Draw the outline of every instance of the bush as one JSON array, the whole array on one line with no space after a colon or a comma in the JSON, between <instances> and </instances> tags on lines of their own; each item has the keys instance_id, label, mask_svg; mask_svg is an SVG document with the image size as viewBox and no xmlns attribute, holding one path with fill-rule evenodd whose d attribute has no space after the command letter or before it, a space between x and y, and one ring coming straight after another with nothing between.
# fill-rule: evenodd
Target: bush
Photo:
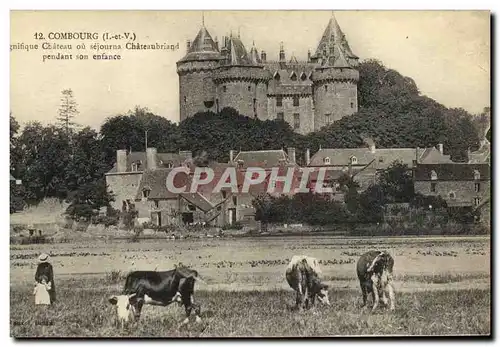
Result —
<instances>
[{"instance_id":1,"label":"bush","mask_svg":"<svg viewBox=\"0 0 500 347\"><path fill-rule=\"evenodd\" d=\"M236 222L232 224L227 224L222 227L222 230L239 230L243 229L243 225L239 222Z\"/></svg>"}]
</instances>

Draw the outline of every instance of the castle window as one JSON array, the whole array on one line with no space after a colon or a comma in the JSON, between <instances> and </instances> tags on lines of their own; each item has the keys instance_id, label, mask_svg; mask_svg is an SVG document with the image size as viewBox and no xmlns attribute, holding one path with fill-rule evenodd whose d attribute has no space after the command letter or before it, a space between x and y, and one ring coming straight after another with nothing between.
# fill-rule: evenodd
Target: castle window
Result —
<instances>
[{"instance_id":1,"label":"castle window","mask_svg":"<svg viewBox=\"0 0 500 347\"><path fill-rule=\"evenodd\" d=\"M354 156L353 155L350 159L350 163L353 164L357 164L358 162L356 157Z\"/></svg>"},{"instance_id":2,"label":"castle window","mask_svg":"<svg viewBox=\"0 0 500 347\"><path fill-rule=\"evenodd\" d=\"M282 96L276 96L276 106L281 107L282 105Z\"/></svg>"},{"instance_id":3,"label":"castle window","mask_svg":"<svg viewBox=\"0 0 500 347\"><path fill-rule=\"evenodd\" d=\"M226 92L227 91L227 87L225 86L223 86L223 92Z\"/></svg>"},{"instance_id":4,"label":"castle window","mask_svg":"<svg viewBox=\"0 0 500 347\"><path fill-rule=\"evenodd\" d=\"M325 157L323 160L323 163L327 165L329 165L331 162L329 157Z\"/></svg>"},{"instance_id":5,"label":"castle window","mask_svg":"<svg viewBox=\"0 0 500 347\"><path fill-rule=\"evenodd\" d=\"M222 191L222 195L223 199L226 199L227 193L226 191Z\"/></svg>"},{"instance_id":6,"label":"castle window","mask_svg":"<svg viewBox=\"0 0 500 347\"><path fill-rule=\"evenodd\" d=\"M284 121L284 113L282 112L278 112L277 115L276 119L282 121Z\"/></svg>"},{"instance_id":7,"label":"castle window","mask_svg":"<svg viewBox=\"0 0 500 347\"><path fill-rule=\"evenodd\" d=\"M296 113L294 113L294 129L299 129L300 127L300 114Z\"/></svg>"},{"instance_id":8,"label":"castle window","mask_svg":"<svg viewBox=\"0 0 500 347\"><path fill-rule=\"evenodd\" d=\"M237 205L237 197L235 196L232 197L233 203L235 205Z\"/></svg>"},{"instance_id":9,"label":"castle window","mask_svg":"<svg viewBox=\"0 0 500 347\"><path fill-rule=\"evenodd\" d=\"M292 81L297 81L297 76L295 72L292 72L291 76L290 77Z\"/></svg>"},{"instance_id":10,"label":"castle window","mask_svg":"<svg viewBox=\"0 0 500 347\"><path fill-rule=\"evenodd\" d=\"M299 96L293 96L293 106L299 106Z\"/></svg>"},{"instance_id":11,"label":"castle window","mask_svg":"<svg viewBox=\"0 0 500 347\"><path fill-rule=\"evenodd\" d=\"M188 102L187 101L187 97L185 95L184 97L183 100L184 98L184 103Z\"/></svg>"},{"instance_id":12,"label":"castle window","mask_svg":"<svg viewBox=\"0 0 500 347\"><path fill-rule=\"evenodd\" d=\"M196 206L191 204L188 205L188 210L191 211L196 211Z\"/></svg>"},{"instance_id":13,"label":"castle window","mask_svg":"<svg viewBox=\"0 0 500 347\"><path fill-rule=\"evenodd\" d=\"M433 182L432 184L431 182L431 192L435 193L436 191L437 184Z\"/></svg>"},{"instance_id":14,"label":"castle window","mask_svg":"<svg viewBox=\"0 0 500 347\"><path fill-rule=\"evenodd\" d=\"M257 118L257 112L256 105L257 99L254 98L253 101L253 105L254 117Z\"/></svg>"},{"instance_id":15,"label":"castle window","mask_svg":"<svg viewBox=\"0 0 500 347\"><path fill-rule=\"evenodd\" d=\"M248 91L251 91L251 85L248 86Z\"/></svg>"},{"instance_id":16,"label":"castle window","mask_svg":"<svg viewBox=\"0 0 500 347\"><path fill-rule=\"evenodd\" d=\"M354 102L351 101L350 106L351 104L351 108L354 108Z\"/></svg>"},{"instance_id":17,"label":"castle window","mask_svg":"<svg viewBox=\"0 0 500 347\"><path fill-rule=\"evenodd\" d=\"M141 162L139 161L132 163L131 168L132 171L140 171L141 169Z\"/></svg>"},{"instance_id":18,"label":"castle window","mask_svg":"<svg viewBox=\"0 0 500 347\"><path fill-rule=\"evenodd\" d=\"M143 188L142 194L143 198L147 199L149 197L151 190L149 188L145 188L144 190Z\"/></svg>"},{"instance_id":19,"label":"castle window","mask_svg":"<svg viewBox=\"0 0 500 347\"><path fill-rule=\"evenodd\" d=\"M437 180L438 178L437 173L433 170L432 169L430 176L431 180Z\"/></svg>"},{"instance_id":20,"label":"castle window","mask_svg":"<svg viewBox=\"0 0 500 347\"><path fill-rule=\"evenodd\" d=\"M159 201L158 200L154 200L154 204L155 208L159 208Z\"/></svg>"},{"instance_id":21,"label":"castle window","mask_svg":"<svg viewBox=\"0 0 500 347\"><path fill-rule=\"evenodd\" d=\"M475 192L480 192L480 183L475 183Z\"/></svg>"},{"instance_id":22,"label":"castle window","mask_svg":"<svg viewBox=\"0 0 500 347\"><path fill-rule=\"evenodd\" d=\"M480 174L479 170L474 170L474 180L479 180L480 178Z\"/></svg>"},{"instance_id":23,"label":"castle window","mask_svg":"<svg viewBox=\"0 0 500 347\"><path fill-rule=\"evenodd\" d=\"M216 99L216 112L219 113L219 99Z\"/></svg>"},{"instance_id":24,"label":"castle window","mask_svg":"<svg viewBox=\"0 0 500 347\"><path fill-rule=\"evenodd\" d=\"M477 197L475 198L474 199L474 205L477 206L480 204L481 200L481 198Z\"/></svg>"},{"instance_id":25,"label":"castle window","mask_svg":"<svg viewBox=\"0 0 500 347\"><path fill-rule=\"evenodd\" d=\"M325 114L325 124L330 124L331 120L331 114Z\"/></svg>"},{"instance_id":26,"label":"castle window","mask_svg":"<svg viewBox=\"0 0 500 347\"><path fill-rule=\"evenodd\" d=\"M325 92L328 91L328 85L326 85L324 86Z\"/></svg>"}]
</instances>

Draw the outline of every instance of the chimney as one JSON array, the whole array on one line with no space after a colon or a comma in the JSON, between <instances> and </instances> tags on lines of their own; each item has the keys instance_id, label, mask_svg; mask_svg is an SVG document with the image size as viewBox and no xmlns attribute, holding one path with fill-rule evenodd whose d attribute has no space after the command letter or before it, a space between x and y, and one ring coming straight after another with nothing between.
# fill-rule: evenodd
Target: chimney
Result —
<instances>
[{"instance_id":1,"label":"chimney","mask_svg":"<svg viewBox=\"0 0 500 347\"><path fill-rule=\"evenodd\" d=\"M311 54L310 50L308 50L307 59L308 62L311 62Z\"/></svg>"},{"instance_id":2,"label":"chimney","mask_svg":"<svg viewBox=\"0 0 500 347\"><path fill-rule=\"evenodd\" d=\"M443 144L438 144L438 149L442 156L444 154L443 151Z\"/></svg>"},{"instance_id":3,"label":"chimney","mask_svg":"<svg viewBox=\"0 0 500 347\"><path fill-rule=\"evenodd\" d=\"M230 159L230 163L233 163L234 159L235 150L231 150L229 151Z\"/></svg>"},{"instance_id":4,"label":"chimney","mask_svg":"<svg viewBox=\"0 0 500 347\"><path fill-rule=\"evenodd\" d=\"M307 148L305 154L305 163L307 167L310 163L310 150L311 149Z\"/></svg>"},{"instance_id":5,"label":"chimney","mask_svg":"<svg viewBox=\"0 0 500 347\"><path fill-rule=\"evenodd\" d=\"M153 170L157 168L157 149L155 148L147 148L146 151L146 168L149 170Z\"/></svg>"},{"instance_id":6,"label":"chimney","mask_svg":"<svg viewBox=\"0 0 500 347\"><path fill-rule=\"evenodd\" d=\"M116 153L117 159L117 171L118 173L127 172L127 150L121 149L119 151L118 149Z\"/></svg>"},{"instance_id":7,"label":"chimney","mask_svg":"<svg viewBox=\"0 0 500 347\"><path fill-rule=\"evenodd\" d=\"M216 35L214 42L217 50L219 50L219 44L217 36Z\"/></svg>"},{"instance_id":8,"label":"chimney","mask_svg":"<svg viewBox=\"0 0 500 347\"><path fill-rule=\"evenodd\" d=\"M261 59L262 63L265 63L266 61L267 56L265 51L261 51Z\"/></svg>"},{"instance_id":9,"label":"chimney","mask_svg":"<svg viewBox=\"0 0 500 347\"><path fill-rule=\"evenodd\" d=\"M290 162L292 163L296 163L296 152L295 148L291 147L289 147L288 149L287 147L287 152L289 159Z\"/></svg>"},{"instance_id":10,"label":"chimney","mask_svg":"<svg viewBox=\"0 0 500 347\"><path fill-rule=\"evenodd\" d=\"M191 45L191 41L189 40L187 40L187 52L189 52Z\"/></svg>"},{"instance_id":11,"label":"chimney","mask_svg":"<svg viewBox=\"0 0 500 347\"><path fill-rule=\"evenodd\" d=\"M181 159L185 161L186 160L191 160L192 158L192 152L190 151L179 151L179 155L181 158Z\"/></svg>"},{"instance_id":12,"label":"chimney","mask_svg":"<svg viewBox=\"0 0 500 347\"><path fill-rule=\"evenodd\" d=\"M369 146L370 151L373 155L376 151L376 148L375 143L371 143Z\"/></svg>"},{"instance_id":13,"label":"chimney","mask_svg":"<svg viewBox=\"0 0 500 347\"><path fill-rule=\"evenodd\" d=\"M419 148L417 145L415 153L415 157L414 162L417 163L419 158Z\"/></svg>"},{"instance_id":14,"label":"chimney","mask_svg":"<svg viewBox=\"0 0 500 347\"><path fill-rule=\"evenodd\" d=\"M283 43L282 41L280 44L279 61L281 62L285 62L286 60L284 48Z\"/></svg>"}]
</instances>

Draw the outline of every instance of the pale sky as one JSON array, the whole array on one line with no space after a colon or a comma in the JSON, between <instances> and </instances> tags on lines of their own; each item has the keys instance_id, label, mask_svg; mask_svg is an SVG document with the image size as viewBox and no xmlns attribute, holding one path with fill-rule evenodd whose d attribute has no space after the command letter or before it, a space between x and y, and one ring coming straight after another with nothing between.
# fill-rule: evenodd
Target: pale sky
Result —
<instances>
[{"instance_id":1,"label":"pale sky","mask_svg":"<svg viewBox=\"0 0 500 347\"><path fill-rule=\"evenodd\" d=\"M86 61L42 61L42 54L55 54L49 50L28 51L10 51L10 110L22 124L33 119L45 123L54 122L60 102L61 90L68 88L73 89L80 113L76 122L98 128L106 117L124 113L138 105L149 108L152 112L176 122L179 118L178 103L178 79L175 63L186 54L186 40L193 40L201 27L201 11L19 11L11 13L11 44L35 44L34 33L65 32L85 31L98 32L134 32L140 44L160 43L179 44L179 51L133 51L124 49L126 41L122 41L121 61L93 61L90 45L95 42L102 43L101 39L85 41L90 59ZM477 113L490 104L490 13L483 11L336 11L335 16L347 39L353 52L362 60L372 58L382 61L384 65L414 79L422 93L449 107L462 107L472 113ZM284 43L287 59L293 54L300 60L306 59L308 49L314 52L331 15L330 11L205 11L205 25L213 38L239 32L248 52L254 40L257 49L266 51L268 60L277 60L280 40ZM62 44L71 42L52 40ZM81 41L73 41L74 46Z\"/></svg>"}]
</instances>

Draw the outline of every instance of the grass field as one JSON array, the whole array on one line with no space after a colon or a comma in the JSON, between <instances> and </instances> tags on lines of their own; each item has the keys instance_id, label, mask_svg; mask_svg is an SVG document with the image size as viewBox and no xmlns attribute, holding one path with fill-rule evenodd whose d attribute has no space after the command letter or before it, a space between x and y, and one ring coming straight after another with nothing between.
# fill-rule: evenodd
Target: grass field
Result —
<instances>
[{"instance_id":1,"label":"grass field","mask_svg":"<svg viewBox=\"0 0 500 347\"><path fill-rule=\"evenodd\" d=\"M246 238L228 239L124 242L112 241L98 241L74 244L11 246L11 335L15 337L101 337L116 336L171 337L243 337L362 335L425 335L490 334L490 239L485 237L453 238L424 237L412 238L340 238L323 236L319 237ZM184 316L184 309L173 304L168 308L145 306L140 323L125 330L115 328L113 307L106 301L108 297L121 291L125 274L129 271L140 269L168 269L178 262L195 267L201 274L208 284L196 284L195 300L202 305L202 322L178 327ZM362 296L355 276L355 263L361 254L368 249L386 249L395 257L396 311L391 313L382 308L374 314L358 307ZM331 307L318 307L301 313L291 310L295 296L284 280L284 270L290 258L296 254L307 254L320 259L325 279L331 286L330 295ZM55 271L58 301L54 306L44 309L35 307L32 292L36 258L42 252L50 253Z\"/></svg>"}]
</instances>

